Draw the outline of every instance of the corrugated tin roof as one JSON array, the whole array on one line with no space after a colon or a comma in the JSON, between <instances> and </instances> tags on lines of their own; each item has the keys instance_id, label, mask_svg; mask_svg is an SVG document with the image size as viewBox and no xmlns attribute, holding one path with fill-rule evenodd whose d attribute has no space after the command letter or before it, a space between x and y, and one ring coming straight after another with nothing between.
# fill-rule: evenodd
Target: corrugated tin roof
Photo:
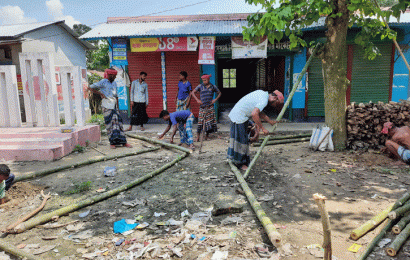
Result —
<instances>
[{"instance_id":1,"label":"corrugated tin roof","mask_svg":"<svg viewBox=\"0 0 410 260\"><path fill-rule=\"evenodd\" d=\"M0 37L18 37L22 35L31 31L36 30L49 25L57 23L58 22L40 22L38 23L17 24L13 25L4 25L0 26Z\"/></svg>"},{"instance_id":2,"label":"corrugated tin roof","mask_svg":"<svg viewBox=\"0 0 410 260\"><path fill-rule=\"evenodd\" d=\"M168 22L144 22L122 23L110 23L100 24L79 38L83 39L104 38L115 37L127 37L132 36L136 37L155 36L169 36L198 35L221 35L242 34L242 26L247 26L247 21L235 20L237 21L190 21Z\"/></svg>"}]
</instances>

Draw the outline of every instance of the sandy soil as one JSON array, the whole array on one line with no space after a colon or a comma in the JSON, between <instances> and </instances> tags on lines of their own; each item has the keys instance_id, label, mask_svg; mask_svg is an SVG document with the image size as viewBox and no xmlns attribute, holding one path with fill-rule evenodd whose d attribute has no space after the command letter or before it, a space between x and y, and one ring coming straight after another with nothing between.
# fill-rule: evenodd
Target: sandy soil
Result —
<instances>
[{"instance_id":1,"label":"sandy soil","mask_svg":"<svg viewBox=\"0 0 410 260\"><path fill-rule=\"evenodd\" d=\"M228 252L228 259L258 259L262 257L261 248L266 247L268 259L321 259L313 256L321 251L306 246L322 243L322 228L319 213L311 195L320 192L328 198L326 205L331 219L333 252L335 259L356 259L381 228L374 230L356 242L349 239L349 232L385 208L404 193L410 183L409 166L398 165L391 159L374 151L364 152L311 152L305 143L270 146L264 149L247 182L267 214L282 235L283 249L278 252L270 243L262 227L248 203L246 197L240 194L240 186L226 161L227 133L213 134L211 140L204 143L203 154L196 151L188 157L159 175L128 191L60 218L57 223L79 222L69 226L52 229L37 227L20 234L10 234L2 240L32 253L47 246L56 246L38 256L42 259L103 259L130 259L130 253L127 249L135 245L135 252L150 244L142 259L178 259L176 251L181 250L182 259L211 259L217 251ZM16 183L8 194L12 200L0 209L0 231L41 204L40 189L53 196L40 215L99 194L97 190L109 190L129 182L150 172L177 157L177 152L165 148L154 152L98 163L57 173L27 182ZM86 152L73 154L54 162L13 163L9 166L17 176L38 170L51 168L101 156L97 151L88 148ZM122 219L135 219L136 215L144 218L138 222L147 222L150 226L127 235L113 234L113 223ZM207 225L200 225L192 219L192 214L222 207L227 205L243 208L243 212L216 216L203 221ZM118 154L131 151L126 148L110 150L106 137L96 148L106 154ZM409 259L410 243L406 243L395 259ZM106 166L117 166L116 177L104 177L103 171ZM381 248L377 248L369 259L390 259ZM154 146L145 142L129 139L136 150ZM89 191L75 192L79 185L87 181L91 183ZM357 254L347 250L354 242L363 246ZM162 225L171 219L184 221L178 225ZM115 242L122 238L126 241L120 246L115 246ZM191 216L180 217L186 209ZM89 214L82 218L78 215L89 210ZM252 155L257 151L257 147L251 147ZM155 213L167 213L155 218ZM145 133L149 138L156 135ZM135 205L123 204L133 201Z\"/></svg>"}]
</instances>

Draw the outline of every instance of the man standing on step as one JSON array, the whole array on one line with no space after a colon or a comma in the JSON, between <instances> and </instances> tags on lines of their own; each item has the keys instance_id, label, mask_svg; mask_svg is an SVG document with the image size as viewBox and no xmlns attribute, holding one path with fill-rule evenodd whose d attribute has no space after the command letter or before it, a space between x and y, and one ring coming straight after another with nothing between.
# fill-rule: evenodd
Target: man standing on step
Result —
<instances>
[{"instance_id":1,"label":"man standing on step","mask_svg":"<svg viewBox=\"0 0 410 260\"><path fill-rule=\"evenodd\" d=\"M102 105L101 103L105 123L108 136L109 136L110 146L114 150L118 144L130 148L133 146L129 145L123 132L123 128L122 119L119 114L117 110L119 106L118 105L117 86L115 80L117 73L115 69L111 68L105 70L104 75L104 79L98 82L91 85L88 89L92 92L97 94L101 96L102 100Z\"/></svg>"},{"instance_id":2,"label":"man standing on step","mask_svg":"<svg viewBox=\"0 0 410 260\"><path fill-rule=\"evenodd\" d=\"M267 91L257 90L248 94L239 100L231 111L229 117L231 121L230 132L230 138L229 147L227 153L227 158L233 162L237 167L243 170L247 169L250 162L249 151L249 143L248 126L250 123L249 119L252 118L256 128L256 133L263 131L264 134L269 134L269 131L263 127L261 120L262 119L266 120L269 124L274 125L277 121L272 120L264 113L262 111L268 104L273 107L280 106L284 101L284 96L280 91L276 90L272 93L268 93Z\"/></svg>"},{"instance_id":3,"label":"man standing on step","mask_svg":"<svg viewBox=\"0 0 410 260\"><path fill-rule=\"evenodd\" d=\"M140 131L144 131L143 123L144 124L148 122L148 116L146 110L148 106L148 86L145 81L147 77L147 72L141 72L139 79L132 82L131 86L130 95L132 114L131 119L130 126L126 131L131 131L133 125L140 126Z\"/></svg>"},{"instance_id":4,"label":"man standing on step","mask_svg":"<svg viewBox=\"0 0 410 260\"><path fill-rule=\"evenodd\" d=\"M406 164L410 164L410 128L407 126L400 127L396 127L392 122L386 122L381 132L383 134L387 134L390 139L385 142L386 147L381 150L386 151L393 155L396 159L402 159Z\"/></svg>"}]
</instances>

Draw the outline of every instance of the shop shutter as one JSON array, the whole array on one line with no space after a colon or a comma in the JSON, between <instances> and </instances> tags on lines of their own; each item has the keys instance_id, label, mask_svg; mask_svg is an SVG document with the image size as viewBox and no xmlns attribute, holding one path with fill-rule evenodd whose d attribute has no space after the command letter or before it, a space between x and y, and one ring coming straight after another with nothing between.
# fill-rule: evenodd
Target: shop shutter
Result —
<instances>
[{"instance_id":1,"label":"shop shutter","mask_svg":"<svg viewBox=\"0 0 410 260\"><path fill-rule=\"evenodd\" d=\"M308 76L308 98L307 105L308 113L307 113L309 117L325 117L324 100L324 88L322 66L321 58L315 57L314 58L309 67ZM343 62L345 69L347 66L347 46L345 52L343 56Z\"/></svg>"},{"instance_id":2,"label":"shop shutter","mask_svg":"<svg viewBox=\"0 0 410 260\"><path fill-rule=\"evenodd\" d=\"M198 52L165 52L166 70L167 94L168 103L167 101L168 110L172 112L176 111L176 106L175 99L178 91L179 73L182 71L186 71L188 74L188 80L190 81L193 90L199 85L200 81L200 66L198 63ZM191 104L191 110L197 118L199 111L199 106L197 102L192 97ZM216 76L212 75L214 77Z\"/></svg>"},{"instance_id":3,"label":"shop shutter","mask_svg":"<svg viewBox=\"0 0 410 260\"><path fill-rule=\"evenodd\" d=\"M370 60L364 56L364 50L359 46L354 45L353 56L351 91L351 102L366 103L370 101L375 102L381 101L388 102L389 96L391 67L391 62L392 44L382 44L376 45L382 55L377 56L374 60Z\"/></svg>"},{"instance_id":4,"label":"shop shutter","mask_svg":"<svg viewBox=\"0 0 410 260\"><path fill-rule=\"evenodd\" d=\"M129 74L132 81L139 79L139 75L141 71L145 71L148 75L147 80L149 95L149 105L147 111L148 116L151 118L158 118L159 114L163 109L162 80L161 67L161 59L160 52L128 52L128 64Z\"/></svg>"}]
</instances>

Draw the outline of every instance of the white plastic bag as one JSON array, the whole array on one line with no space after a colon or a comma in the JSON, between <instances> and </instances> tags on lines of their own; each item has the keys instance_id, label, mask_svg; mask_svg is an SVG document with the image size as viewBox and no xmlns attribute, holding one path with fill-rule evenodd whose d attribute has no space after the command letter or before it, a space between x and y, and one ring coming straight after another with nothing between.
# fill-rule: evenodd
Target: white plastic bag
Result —
<instances>
[{"instance_id":1,"label":"white plastic bag","mask_svg":"<svg viewBox=\"0 0 410 260\"><path fill-rule=\"evenodd\" d=\"M327 127L320 127L318 126L317 128L313 129L312 135L310 141L309 147L313 149L314 150L327 151L325 150L334 151L334 148L332 139L333 135L333 131L331 128Z\"/></svg>"}]
</instances>

